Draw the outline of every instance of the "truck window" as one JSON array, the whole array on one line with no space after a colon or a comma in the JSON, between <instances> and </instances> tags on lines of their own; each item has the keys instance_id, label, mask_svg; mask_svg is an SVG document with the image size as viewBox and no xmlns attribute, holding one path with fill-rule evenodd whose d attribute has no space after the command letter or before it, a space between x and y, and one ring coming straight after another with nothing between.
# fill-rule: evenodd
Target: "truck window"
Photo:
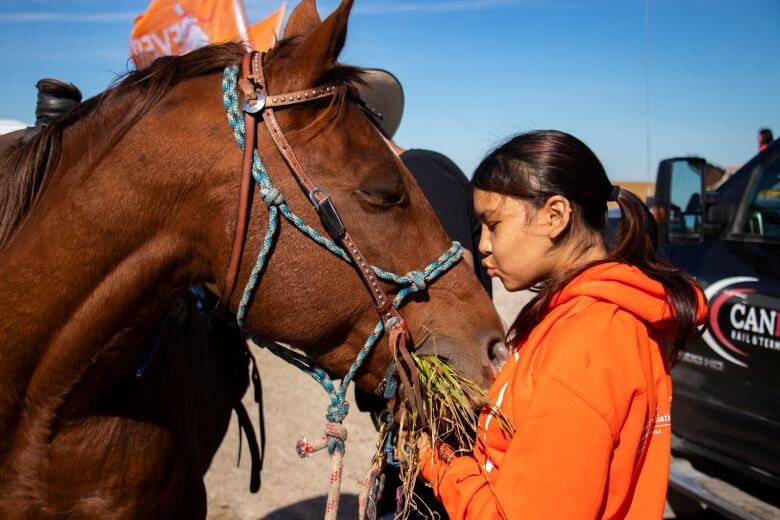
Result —
<instances>
[{"instance_id":1,"label":"truck window","mask_svg":"<svg viewBox=\"0 0 780 520\"><path fill-rule=\"evenodd\" d=\"M702 207L701 202L701 173L699 163L683 160L673 162L672 169L672 186L668 220L669 224L669 232L678 239L698 237L700 232Z\"/></svg>"},{"instance_id":2,"label":"truck window","mask_svg":"<svg viewBox=\"0 0 780 520\"><path fill-rule=\"evenodd\" d=\"M749 205L745 214L745 220L741 227L741 231L746 235L774 240L780 239L780 155L777 155L766 164L755 186L754 191L749 201Z\"/></svg>"}]
</instances>

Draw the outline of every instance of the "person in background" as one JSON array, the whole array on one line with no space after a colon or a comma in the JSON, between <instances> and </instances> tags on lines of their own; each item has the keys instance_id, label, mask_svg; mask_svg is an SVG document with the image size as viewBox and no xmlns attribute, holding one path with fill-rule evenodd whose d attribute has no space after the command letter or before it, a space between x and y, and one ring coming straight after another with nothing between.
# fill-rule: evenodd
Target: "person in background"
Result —
<instances>
[{"instance_id":1,"label":"person in background","mask_svg":"<svg viewBox=\"0 0 780 520\"><path fill-rule=\"evenodd\" d=\"M0 136L0 160L13 147L29 141L44 128L57 118L63 115L80 104L82 99L82 94L73 84L52 78L45 78L38 81L35 85L38 91L35 113L36 120L34 125L18 131L8 133Z\"/></svg>"},{"instance_id":2,"label":"person in background","mask_svg":"<svg viewBox=\"0 0 780 520\"><path fill-rule=\"evenodd\" d=\"M762 151L774 140L772 131L768 128L762 128L758 133L757 137L758 145L758 149L760 153Z\"/></svg>"},{"instance_id":3,"label":"person in background","mask_svg":"<svg viewBox=\"0 0 780 520\"><path fill-rule=\"evenodd\" d=\"M670 463L672 390L669 368L688 343L698 336L707 311L703 294L690 276L657 256L658 229L646 206L637 196L612 184L596 155L577 138L559 131L536 131L516 136L487 155L471 179L477 213L484 227L479 247L490 276L499 278L509 292L535 287L540 292L521 310L507 337L512 352L488 394L495 406L481 413L474 452L460 455L423 435L417 445L421 471L452 519L658 519L663 516ZM603 239L608 201L616 201L622 212L613 247L607 248Z\"/></svg>"},{"instance_id":4,"label":"person in background","mask_svg":"<svg viewBox=\"0 0 780 520\"><path fill-rule=\"evenodd\" d=\"M477 276L488 295L492 295L491 281L481 263L478 248L481 227L474 210L467 177L457 165L443 154L431 150L415 149L406 150L397 145L392 139L400 125L404 107L404 93L400 81L390 72L380 69L365 69L362 84L355 85L370 119L386 139L391 147L414 177L451 239L460 243L465 249L464 259L473 267Z\"/></svg>"},{"instance_id":5,"label":"person in background","mask_svg":"<svg viewBox=\"0 0 780 520\"><path fill-rule=\"evenodd\" d=\"M27 129L24 139L26 141L57 118L71 110L81 103L82 97L80 90L71 83L51 78L45 78L40 80L35 84L38 91L37 101L35 113L36 117L36 121L34 126Z\"/></svg>"}]
</instances>

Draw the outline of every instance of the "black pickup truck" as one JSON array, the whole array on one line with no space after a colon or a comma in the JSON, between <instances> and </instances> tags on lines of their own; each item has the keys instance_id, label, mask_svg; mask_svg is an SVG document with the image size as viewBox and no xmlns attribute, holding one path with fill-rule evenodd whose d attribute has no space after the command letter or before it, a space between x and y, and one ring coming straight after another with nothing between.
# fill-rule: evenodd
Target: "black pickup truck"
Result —
<instances>
[{"instance_id":1,"label":"black pickup truck","mask_svg":"<svg viewBox=\"0 0 780 520\"><path fill-rule=\"evenodd\" d=\"M775 141L731 176L720 176L704 159L687 157L664 160L659 166L653 210L659 222L664 256L693 275L706 293L710 308L708 326L702 337L688 348L672 372L674 393L672 413L674 454L687 462L685 467L673 465L670 487L710 505L710 497L704 497L707 475L690 468L719 468L718 476L733 474L742 482L754 483L767 492L763 496L780 496L780 139ZM712 507L732 518L780 518L778 506L760 501L741 514L738 507L727 510L738 499L726 497L715 485L715 500L720 495L722 504Z\"/></svg>"}]
</instances>

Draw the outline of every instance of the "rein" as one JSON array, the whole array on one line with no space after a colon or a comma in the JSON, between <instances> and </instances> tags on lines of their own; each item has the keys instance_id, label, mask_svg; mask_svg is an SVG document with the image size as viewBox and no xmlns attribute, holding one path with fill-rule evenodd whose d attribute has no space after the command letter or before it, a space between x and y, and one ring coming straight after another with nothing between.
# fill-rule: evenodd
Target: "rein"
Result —
<instances>
[{"instance_id":1,"label":"rein","mask_svg":"<svg viewBox=\"0 0 780 520\"><path fill-rule=\"evenodd\" d=\"M408 400L424 420L423 404L419 388L417 370L406 345L411 343L406 323L397 310L408 295L425 289L427 285L462 259L463 247L457 243L421 271L412 271L404 275L394 274L369 264L348 232L327 192L312 181L299 162L275 116L275 110L330 97L342 86L329 85L283 94L269 95L264 77L263 54L251 52L244 56L241 79L238 79L238 65L225 68L222 85L224 106L237 143L243 151L241 184L232 253L220 304L228 307L235 290L244 244L252 196L252 179L260 190L260 196L268 208L268 224L264 238L238 307L237 322L244 330L246 316L252 297L269 258L279 225L279 214L317 243L355 268L372 299L380 318L337 390L329 375L304 355L262 338L252 338L257 343L308 374L324 388L332 400L326 415L327 422L324 435L318 443L310 444L304 439L297 444L298 454L304 458L326 447L332 458L332 470L325 519L335 519L338 507L343 458L347 433L342 423L348 412L346 390L353 377L383 333L387 331L394 361L376 392L380 394L397 387L394 379L397 374ZM281 194L273 185L257 149L258 115L262 118L278 150L298 183L316 210L323 226L331 238L325 237L292 212ZM389 300L378 279L404 286L393 299ZM241 88L244 98L243 117L239 108L237 87Z\"/></svg>"}]
</instances>

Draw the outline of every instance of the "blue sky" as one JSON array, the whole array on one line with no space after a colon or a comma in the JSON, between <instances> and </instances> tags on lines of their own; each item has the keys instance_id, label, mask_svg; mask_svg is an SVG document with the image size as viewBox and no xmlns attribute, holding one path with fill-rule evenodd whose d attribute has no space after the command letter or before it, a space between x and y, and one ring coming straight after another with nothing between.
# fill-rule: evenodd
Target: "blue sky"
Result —
<instances>
[{"instance_id":1,"label":"blue sky","mask_svg":"<svg viewBox=\"0 0 780 520\"><path fill-rule=\"evenodd\" d=\"M402 146L436 149L452 157L469 175L489 149L514 133L539 128L555 128L572 133L594 148L613 180L645 180L653 176L659 159L693 153L723 166L745 162L756 150L755 135L763 125L780 134L780 65L775 54L780 34L780 0L401 0L356 0L343 62L392 70L401 80L406 90L406 114L395 140ZM89 0L1 0L0 17L0 118L33 122L36 80L47 75L74 82L88 96L97 94L128 67L128 43L133 17L146 9L149 0L107 1ZM245 0L249 17L253 22L270 13L281 1ZM336 6L335 0L318 2L323 16Z\"/></svg>"}]
</instances>

